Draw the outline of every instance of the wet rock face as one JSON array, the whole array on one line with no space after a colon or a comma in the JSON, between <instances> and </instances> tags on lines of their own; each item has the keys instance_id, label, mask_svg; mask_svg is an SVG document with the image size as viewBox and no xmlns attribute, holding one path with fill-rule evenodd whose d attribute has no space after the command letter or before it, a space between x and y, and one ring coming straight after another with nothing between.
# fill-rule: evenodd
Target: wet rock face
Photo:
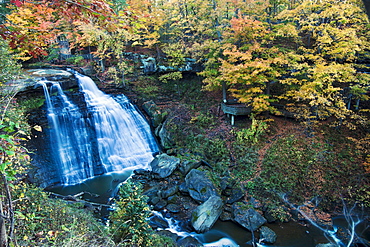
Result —
<instances>
[{"instance_id":1,"label":"wet rock face","mask_svg":"<svg viewBox=\"0 0 370 247\"><path fill-rule=\"evenodd\" d=\"M201 247L204 245L196 239L190 236L189 236L187 237L186 237L177 241L177 245L183 247Z\"/></svg>"},{"instance_id":2,"label":"wet rock face","mask_svg":"<svg viewBox=\"0 0 370 247\"><path fill-rule=\"evenodd\" d=\"M275 243L276 241L277 236L275 232L271 229L265 226L262 226L260 229L260 240L264 242L271 243Z\"/></svg>"},{"instance_id":3,"label":"wet rock face","mask_svg":"<svg viewBox=\"0 0 370 247\"><path fill-rule=\"evenodd\" d=\"M180 163L180 159L166 154L160 154L162 155L157 155L150 165L152 168L152 172L156 174L161 178L164 178L170 176Z\"/></svg>"},{"instance_id":4,"label":"wet rock face","mask_svg":"<svg viewBox=\"0 0 370 247\"><path fill-rule=\"evenodd\" d=\"M194 169L189 172L185 178L185 184L188 192L193 199L201 203L207 201L211 196L215 196L218 195L216 188L212 182L208 179L204 172L201 171L196 169Z\"/></svg>"},{"instance_id":5,"label":"wet rock face","mask_svg":"<svg viewBox=\"0 0 370 247\"><path fill-rule=\"evenodd\" d=\"M65 70L59 69L33 69L25 71L26 77L18 80L14 82L9 86L16 87L19 92L18 94L27 94L29 93L34 94L38 90L42 95L43 87L37 83L41 80L46 80L50 83L46 83L51 85L53 81L57 81L63 89L67 89L75 87L78 87L77 81L73 74Z\"/></svg>"},{"instance_id":6,"label":"wet rock face","mask_svg":"<svg viewBox=\"0 0 370 247\"><path fill-rule=\"evenodd\" d=\"M167 114L166 112L162 112L160 108L152 101L146 101L148 102L144 102L142 108L143 106L144 111L149 115L151 122L152 126L155 128L156 128L164 121Z\"/></svg>"},{"instance_id":7,"label":"wet rock face","mask_svg":"<svg viewBox=\"0 0 370 247\"><path fill-rule=\"evenodd\" d=\"M168 129L168 121L166 120L157 127L155 131L155 135L159 138L161 146L165 149L169 149L175 146L174 143L173 138L174 140L173 135Z\"/></svg>"},{"instance_id":8,"label":"wet rock face","mask_svg":"<svg viewBox=\"0 0 370 247\"><path fill-rule=\"evenodd\" d=\"M199 233L205 232L211 229L211 228L217 220L222 212L223 208L223 204L222 199L218 196L211 196L208 200L199 206L194 211L192 215L192 219L191 220L193 228Z\"/></svg>"},{"instance_id":9,"label":"wet rock face","mask_svg":"<svg viewBox=\"0 0 370 247\"><path fill-rule=\"evenodd\" d=\"M53 69L31 69L26 71L29 75L35 77L39 77L48 79L52 80L52 79L56 80L65 79L71 78L73 76L72 73L69 72L65 70Z\"/></svg>"},{"instance_id":10,"label":"wet rock face","mask_svg":"<svg viewBox=\"0 0 370 247\"><path fill-rule=\"evenodd\" d=\"M255 231L261 226L266 223L266 220L262 215L252 208L248 208L245 204L241 203L234 203L232 207L233 212L233 221L237 222L238 223L242 226L250 231Z\"/></svg>"}]
</instances>

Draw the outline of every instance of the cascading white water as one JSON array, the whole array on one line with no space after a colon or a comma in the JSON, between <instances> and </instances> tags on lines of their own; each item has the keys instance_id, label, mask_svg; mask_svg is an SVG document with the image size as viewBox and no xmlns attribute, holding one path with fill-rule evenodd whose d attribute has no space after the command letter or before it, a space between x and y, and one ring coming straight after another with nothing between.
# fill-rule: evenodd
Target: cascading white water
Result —
<instances>
[{"instance_id":1,"label":"cascading white water","mask_svg":"<svg viewBox=\"0 0 370 247\"><path fill-rule=\"evenodd\" d=\"M150 126L125 96L117 97L117 101L97 88L91 78L76 73L81 91L86 99L84 112L67 97L57 82L46 82L52 84L49 92L45 81L40 82L44 89L48 111L48 121L51 128L50 135L56 171L59 177L58 183L62 185L72 185L81 183L97 175L108 174L112 172L118 173L141 168L148 168L150 162L153 158L153 153L158 152L158 146L151 133ZM56 91L57 96L49 96Z\"/></svg>"},{"instance_id":2,"label":"cascading white water","mask_svg":"<svg viewBox=\"0 0 370 247\"><path fill-rule=\"evenodd\" d=\"M54 159L57 164L57 168L59 175L62 184L69 184L80 183L85 179L94 176L94 170L91 145L89 142L89 136L87 132L87 126L85 121L77 106L70 101L68 99L57 82L51 82L50 93L49 92L45 81L38 82L43 86L47 104L48 112L48 120L51 127L51 141L54 145L53 150ZM59 94L59 98L52 101L50 95L53 91L55 88Z\"/></svg>"},{"instance_id":3,"label":"cascading white water","mask_svg":"<svg viewBox=\"0 0 370 247\"><path fill-rule=\"evenodd\" d=\"M124 95L120 97L121 105L110 96L99 90L91 78L77 73L76 74L81 90L84 94L87 107L91 117L95 130L99 152L100 160L105 170L105 173L121 171L128 169L148 168L148 164L153 158L153 153L158 152L158 147L151 133L150 127L146 121Z\"/></svg>"},{"instance_id":4,"label":"cascading white water","mask_svg":"<svg viewBox=\"0 0 370 247\"><path fill-rule=\"evenodd\" d=\"M184 238L190 236L195 238L202 242L203 246L214 247L237 247L239 246L236 242L231 239L231 237L226 234L216 230L211 230L208 232L204 234L200 234L193 232L189 232L183 231L179 225L180 222L175 220L172 218L168 218L164 217L161 213L156 211L152 211L153 215L159 218L168 223L168 228L164 229L159 228L156 230L166 230L176 234L177 235L181 238ZM211 242L207 242L205 235L207 234L213 235L217 235L217 240Z\"/></svg>"}]
</instances>

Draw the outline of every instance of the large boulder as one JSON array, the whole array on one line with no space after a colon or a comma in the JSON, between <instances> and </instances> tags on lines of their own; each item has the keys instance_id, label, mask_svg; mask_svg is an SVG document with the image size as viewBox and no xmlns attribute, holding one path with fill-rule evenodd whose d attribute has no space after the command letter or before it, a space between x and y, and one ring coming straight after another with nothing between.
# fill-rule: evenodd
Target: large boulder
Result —
<instances>
[{"instance_id":1,"label":"large boulder","mask_svg":"<svg viewBox=\"0 0 370 247\"><path fill-rule=\"evenodd\" d=\"M177 185L173 185L175 186L170 186L170 187L164 190L161 190L159 193L159 195L163 198L167 198L174 195L178 192L179 188Z\"/></svg>"},{"instance_id":2,"label":"large boulder","mask_svg":"<svg viewBox=\"0 0 370 247\"><path fill-rule=\"evenodd\" d=\"M200 241L195 238L191 236L187 236L187 237L181 239L177 241L177 246L182 247L203 247L203 245Z\"/></svg>"},{"instance_id":3,"label":"large boulder","mask_svg":"<svg viewBox=\"0 0 370 247\"><path fill-rule=\"evenodd\" d=\"M214 224L217 220L222 212L223 207L223 203L221 198L218 196L213 195L205 202L199 206L193 211L191 221L193 227L196 231L196 232L200 233L208 231Z\"/></svg>"},{"instance_id":4,"label":"large boulder","mask_svg":"<svg viewBox=\"0 0 370 247\"><path fill-rule=\"evenodd\" d=\"M275 243L276 241L277 236L275 232L271 229L269 227L263 226L260 229L260 241L262 241L268 243Z\"/></svg>"},{"instance_id":5,"label":"large boulder","mask_svg":"<svg viewBox=\"0 0 370 247\"><path fill-rule=\"evenodd\" d=\"M233 217L233 221L237 222L238 223L242 226L250 231L255 231L261 226L266 223L266 219L259 213L255 210L249 207L243 203L242 202L238 202L233 204L232 209Z\"/></svg>"},{"instance_id":6,"label":"large boulder","mask_svg":"<svg viewBox=\"0 0 370 247\"><path fill-rule=\"evenodd\" d=\"M209 180L205 173L199 170L195 169L193 169L186 175L185 180L186 187L191 197L195 200L201 203L206 201L212 196L218 195L216 188L213 183Z\"/></svg>"},{"instance_id":7,"label":"large boulder","mask_svg":"<svg viewBox=\"0 0 370 247\"><path fill-rule=\"evenodd\" d=\"M185 160L182 160L179 166L179 168L180 172L184 175L186 175L190 170L195 169L201 166L202 164L202 162L197 160L189 160L183 159Z\"/></svg>"},{"instance_id":8,"label":"large boulder","mask_svg":"<svg viewBox=\"0 0 370 247\"><path fill-rule=\"evenodd\" d=\"M227 202L228 204L232 204L240 200L245 196L245 192L240 188L233 188L231 191L230 196L228 198Z\"/></svg>"},{"instance_id":9,"label":"large boulder","mask_svg":"<svg viewBox=\"0 0 370 247\"><path fill-rule=\"evenodd\" d=\"M161 155L157 155L150 165L153 173L157 174L160 178L164 178L170 176L180 163L180 159L176 157L170 156L166 154L159 154Z\"/></svg>"},{"instance_id":10,"label":"large boulder","mask_svg":"<svg viewBox=\"0 0 370 247\"><path fill-rule=\"evenodd\" d=\"M160 228L165 229L169 227L169 225L168 221L164 219L164 218L157 215L153 215L155 216L150 217L149 225L154 228Z\"/></svg>"}]
</instances>

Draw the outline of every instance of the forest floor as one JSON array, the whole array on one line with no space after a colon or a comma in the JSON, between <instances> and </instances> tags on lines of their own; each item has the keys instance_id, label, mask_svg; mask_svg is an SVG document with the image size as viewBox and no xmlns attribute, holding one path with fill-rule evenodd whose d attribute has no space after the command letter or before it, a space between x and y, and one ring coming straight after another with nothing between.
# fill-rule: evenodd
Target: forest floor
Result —
<instances>
[{"instance_id":1,"label":"forest floor","mask_svg":"<svg viewBox=\"0 0 370 247\"><path fill-rule=\"evenodd\" d=\"M362 205L370 206L370 194L366 188L370 188L369 173L366 169L367 142L366 141L367 131L362 129L353 131L343 127L337 129L329 126L333 119L329 119L309 128L297 120L278 116L268 115L268 119L273 120L268 122L269 128L259 137L257 143L247 143L242 151L236 147L236 134L244 131L252 126L249 116L237 116L233 127L229 118L219 107L222 100L222 91L203 91L201 78L190 75L180 82L161 83L153 77L141 78L130 83L125 92L134 102L140 105L145 101L152 100L164 111L168 111L175 115L177 127L183 133L182 140L194 135L192 142L200 135L214 144L220 143L228 149L229 169L242 184L252 183L254 187L269 186L273 189L282 189L291 190L293 195L299 193L303 194L292 198L303 198L307 201L318 195L328 202L324 203L326 209L341 210L342 202L340 197L345 197L348 201L360 203ZM250 148L256 152L257 156L252 165L244 168L241 164L249 161L240 153ZM183 146L199 147L193 143L187 143ZM223 155L217 149L212 149L216 155ZM251 168L249 173L239 171ZM280 181L281 178L294 181ZM258 182L264 180L262 184Z\"/></svg>"},{"instance_id":2,"label":"forest floor","mask_svg":"<svg viewBox=\"0 0 370 247\"><path fill-rule=\"evenodd\" d=\"M124 87L117 90L117 86L110 84L101 85L107 93L117 93L122 92L140 107L144 102L152 100L164 111L169 111L177 137L176 149L196 153L203 153L214 168L210 174L216 180L225 175L226 173L246 189L246 197L253 196L267 205L284 219L281 209L284 204L281 197L276 195L282 192L287 194L292 202L296 205L302 205L302 209L311 214L324 224L330 221L331 216L342 214L344 206L351 206L355 204L368 210L370 206L370 173L367 164L368 137L367 130L361 129L354 131L344 127L338 128L329 127L333 119L320 122L314 126L308 126L294 119L279 116L269 115L264 116L260 119L269 119L268 123L269 127L259 136L257 142L246 141L242 144L236 140L238 134L242 133L251 127L252 122L249 116L236 116L235 125L231 125L230 118L221 111L222 91L203 91L201 78L189 74L184 80L177 82L162 83L154 76L141 77L131 81Z\"/></svg>"}]
</instances>

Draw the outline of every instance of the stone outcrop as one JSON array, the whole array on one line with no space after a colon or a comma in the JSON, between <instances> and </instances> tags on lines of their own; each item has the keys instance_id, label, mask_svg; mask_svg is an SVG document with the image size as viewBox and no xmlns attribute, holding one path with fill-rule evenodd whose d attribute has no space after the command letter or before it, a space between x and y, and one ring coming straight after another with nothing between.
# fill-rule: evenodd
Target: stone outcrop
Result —
<instances>
[{"instance_id":1,"label":"stone outcrop","mask_svg":"<svg viewBox=\"0 0 370 247\"><path fill-rule=\"evenodd\" d=\"M177 245L180 247L203 247L203 244L196 239L190 236L188 236L186 237L181 239L177 241Z\"/></svg>"},{"instance_id":2,"label":"stone outcrop","mask_svg":"<svg viewBox=\"0 0 370 247\"><path fill-rule=\"evenodd\" d=\"M238 223L245 228L250 231L255 231L264 224L266 223L266 220L262 215L252 208L250 208L243 203L239 202L240 203L234 203L232 207L233 221L237 222Z\"/></svg>"},{"instance_id":3,"label":"stone outcrop","mask_svg":"<svg viewBox=\"0 0 370 247\"><path fill-rule=\"evenodd\" d=\"M160 143L162 147L162 148L167 149L174 147L174 144L172 135L170 131L168 131L167 126L168 121L166 120L156 128L155 133L156 136L159 137Z\"/></svg>"},{"instance_id":4,"label":"stone outcrop","mask_svg":"<svg viewBox=\"0 0 370 247\"><path fill-rule=\"evenodd\" d=\"M260 231L260 241L262 241L268 243L275 243L276 241L277 236L275 232L271 229L265 226L261 226Z\"/></svg>"},{"instance_id":5,"label":"stone outcrop","mask_svg":"<svg viewBox=\"0 0 370 247\"><path fill-rule=\"evenodd\" d=\"M52 81L56 81L60 84L63 89L68 89L73 87L77 87L77 81L73 74L65 70L59 69L32 69L25 71L27 76L11 83L6 87L15 88L12 90L16 90L20 93L35 93L38 91L43 94L43 90L42 85L38 83L41 80L47 80L46 84L49 86L52 85Z\"/></svg>"},{"instance_id":6,"label":"stone outcrop","mask_svg":"<svg viewBox=\"0 0 370 247\"><path fill-rule=\"evenodd\" d=\"M151 123L154 128L156 128L164 121L167 114L166 112L162 112L160 108L152 101L148 101L143 103L143 107L144 111L148 114L151 120Z\"/></svg>"},{"instance_id":7,"label":"stone outcrop","mask_svg":"<svg viewBox=\"0 0 370 247\"><path fill-rule=\"evenodd\" d=\"M174 170L176 169L180 162L180 159L166 154L159 154L161 155L157 155L150 165L152 168L152 172L156 174L161 178L165 178L171 175Z\"/></svg>"},{"instance_id":8,"label":"stone outcrop","mask_svg":"<svg viewBox=\"0 0 370 247\"><path fill-rule=\"evenodd\" d=\"M185 182L186 188L191 197L195 200L201 203L206 201L212 196L218 195L216 188L212 182L208 179L205 173L199 170L195 169L193 169L187 174L185 178Z\"/></svg>"},{"instance_id":9,"label":"stone outcrop","mask_svg":"<svg viewBox=\"0 0 370 247\"><path fill-rule=\"evenodd\" d=\"M178 168L183 175L185 175L189 173L192 169L195 169L201 166L202 164L202 162L197 160L182 160Z\"/></svg>"},{"instance_id":10,"label":"stone outcrop","mask_svg":"<svg viewBox=\"0 0 370 247\"><path fill-rule=\"evenodd\" d=\"M222 212L223 208L223 204L222 199L218 196L213 195L205 202L196 208L192 214L191 222L193 227L196 231L196 232L200 233L208 231L212 227L219 217Z\"/></svg>"}]
</instances>

